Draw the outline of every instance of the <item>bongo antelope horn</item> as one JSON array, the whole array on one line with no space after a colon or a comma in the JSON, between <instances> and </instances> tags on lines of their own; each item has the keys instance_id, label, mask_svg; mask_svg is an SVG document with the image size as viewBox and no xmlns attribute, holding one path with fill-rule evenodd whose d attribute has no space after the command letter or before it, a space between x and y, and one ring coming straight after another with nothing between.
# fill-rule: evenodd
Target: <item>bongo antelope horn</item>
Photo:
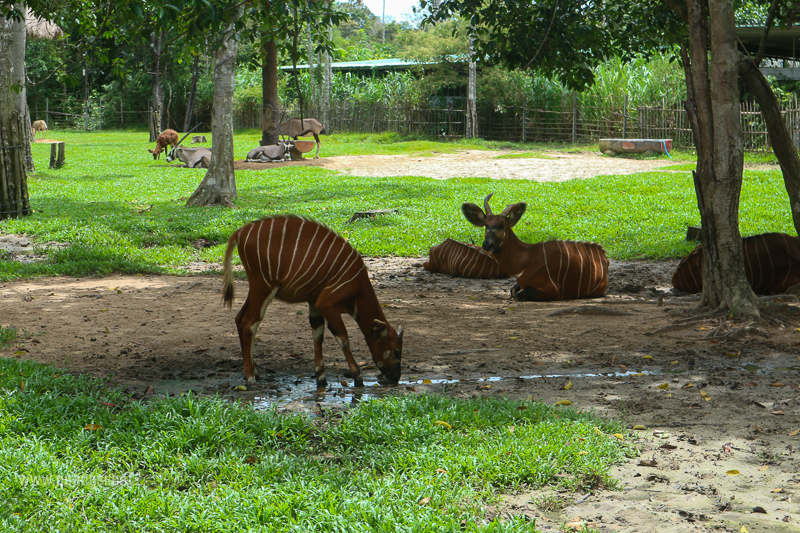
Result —
<instances>
[{"instance_id":1,"label":"bongo antelope horn","mask_svg":"<svg viewBox=\"0 0 800 533\"><path fill-rule=\"evenodd\" d=\"M486 216L490 216L493 215L489 203L489 201L493 195L493 193L491 193L485 198L484 203L484 209Z\"/></svg>"}]
</instances>

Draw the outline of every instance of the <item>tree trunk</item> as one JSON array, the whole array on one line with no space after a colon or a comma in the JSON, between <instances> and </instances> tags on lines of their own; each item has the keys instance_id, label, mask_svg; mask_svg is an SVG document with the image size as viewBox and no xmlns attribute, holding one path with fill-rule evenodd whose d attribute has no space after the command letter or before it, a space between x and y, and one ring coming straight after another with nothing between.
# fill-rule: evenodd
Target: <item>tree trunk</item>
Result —
<instances>
[{"instance_id":1,"label":"tree trunk","mask_svg":"<svg viewBox=\"0 0 800 533\"><path fill-rule=\"evenodd\" d=\"M194 59L192 82L190 92L188 99L186 114L184 123L183 132L187 132L190 131L192 113L196 94L199 69L199 54L197 54Z\"/></svg>"},{"instance_id":2,"label":"tree trunk","mask_svg":"<svg viewBox=\"0 0 800 533\"><path fill-rule=\"evenodd\" d=\"M233 100L235 81L235 71L238 42L233 36L235 19L224 34L223 41L215 53L214 84L214 91L212 115L212 153L207 173L199 186L187 202L187 206L197 206L220 205L233 208L233 201L236 197L236 189L234 169L233 116ZM243 12L243 4L238 9L239 18Z\"/></svg>"},{"instance_id":3,"label":"tree trunk","mask_svg":"<svg viewBox=\"0 0 800 533\"><path fill-rule=\"evenodd\" d=\"M323 123L327 128L328 133L331 133L331 101L332 79L332 59L330 53L326 50L324 58L324 63L325 67L324 74L324 88L322 98ZM329 39L332 40L332 34L333 30L331 26L329 30Z\"/></svg>"},{"instance_id":4,"label":"tree trunk","mask_svg":"<svg viewBox=\"0 0 800 533\"><path fill-rule=\"evenodd\" d=\"M278 93L277 48L274 41L269 41L264 44L262 68L262 133L261 146L274 145L278 143L279 135L279 127L280 117Z\"/></svg>"},{"instance_id":5,"label":"tree trunk","mask_svg":"<svg viewBox=\"0 0 800 533\"><path fill-rule=\"evenodd\" d=\"M29 119L26 115L25 70L25 6L19 3L15 6L23 15L23 20L16 21L0 17L0 220L19 217L31 214L27 185L25 157L26 149L30 150L30 137L26 134L24 122Z\"/></svg>"},{"instance_id":6,"label":"tree trunk","mask_svg":"<svg viewBox=\"0 0 800 533\"><path fill-rule=\"evenodd\" d=\"M468 87L467 100L466 125L466 134L467 138L478 138L476 96L476 64L473 58L473 50L474 37L470 33L469 42Z\"/></svg>"},{"instance_id":7,"label":"tree trunk","mask_svg":"<svg viewBox=\"0 0 800 533\"><path fill-rule=\"evenodd\" d=\"M307 48L308 52L309 79L311 102L311 110L312 116L316 116L317 114L316 88L314 66L314 49L310 24L307 26L308 44Z\"/></svg>"},{"instance_id":8,"label":"tree trunk","mask_svg":"<svg viewBox=\"0 0 800 533\"><path fill-rule=\"evenodd\" d=\"M698 161L694 179L701 219L704 259L702 305L736 314L759 316L757 300L745 276L741 238L739 231L738 210L743 171L743 149L738 92L738 57L732 3L728 0L709 0L707 14L702 0L689 0L688 5L689 15L691 66L684 65L687 75L687 108L696 137ZM710 65L707 59L707 42L711 44Z\"/></svg>"},{"instance_id":9,"label":"tree trunk","mask_svg":"<svg viewBox=\"0 0 800 533\"><path fill-rule=\"evenodd\" d=\"M791 135L781 114L778 101L768 82L755 64L747 59L740 71L740 75L754 95L760 106L766 123L770 141L774 152L780 164L786 189L789 197L791 214L796 232L800 236L800 158L792 140Z\"/></svg>"},{"instance_id":10,"label":"tree trunk","mask_svg":"<svg viewBox=\"0 0 800 533\"><path fill-rule=\"evenodd\" d=\"M151 37L152 67L152 96L153 107L152 111L158 119L155 128L151 128L151 135L150 142L155 142L158 135L162 132L163 122L163 92L161 86L161 78L160 74L161 64L161 57L163 38L163 32L158 30L157 34L153 33ZM154 137L154 129L156 133Z\"/></svg>"}]
</instances>

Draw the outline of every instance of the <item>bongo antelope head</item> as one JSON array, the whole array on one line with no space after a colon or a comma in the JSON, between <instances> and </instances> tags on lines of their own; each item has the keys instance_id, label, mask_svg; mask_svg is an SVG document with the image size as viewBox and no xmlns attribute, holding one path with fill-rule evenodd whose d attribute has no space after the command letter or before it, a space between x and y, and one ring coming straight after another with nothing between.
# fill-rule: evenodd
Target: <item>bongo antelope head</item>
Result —
<instances>
[{"instance_id":1,"label":"bongo antelope head","mask_svg":"<svg viewBox=\"0 0 800 533\"><path fill-rule=\"evenodd\" d=\"M520 219L526 210L526 203L522 202L515 204L508 205L500 215L494 215L488 203L493 193L487 196L484 201L485 212L477 205L473 203L462 203L462 211L466 219L475 226L485 228L485 237L481 248L490 253L499 253L508 243L510 238L514 235L512 229Z\"/></svg>"},{"instance_id":2,"label":"bongo antelope head","mask_svg":"<svg viewBox=\"0 0 800 533\"><path fill-rule=\"evenodd\" d=\"M375 319L372 324L370 332L367 338L367 343L374 360L389 383L394 385L398 383L401 373L401 363L403 331L401 326L398 331L381 320Z\"/></svg>"}]
</instances>

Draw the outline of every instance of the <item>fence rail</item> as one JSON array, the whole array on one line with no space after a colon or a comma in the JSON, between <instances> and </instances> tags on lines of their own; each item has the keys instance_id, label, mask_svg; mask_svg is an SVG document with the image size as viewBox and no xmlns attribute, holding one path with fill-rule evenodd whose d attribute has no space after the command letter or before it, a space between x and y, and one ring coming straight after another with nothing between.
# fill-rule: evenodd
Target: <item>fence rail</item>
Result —
<instances>
[{"instance_id":1,"label":"fence rail","mask_svg":"<svg viewBox=\"0 0 800 533\"><path fill-rule=\"evenodd\" d=\"M501 106L478 106L478 135L484 139L517 142L596 142L601 138L671 138L675 148L693 148L693 135L682 101L664 101L658 106L638 106L630 104L627 96L593 97L578 95L566 95L561 102L547 105ZM377 133L392 132L408 135L420 135L445 139L458 139L466 135L466 109L462 102L446 107L428 107L344 101L332 103L326 128L330 132ZM147 124L148 112L106 106L100 101L59 103L48 100L43 107L38 103L31 110L32 119L46 119L50 128L93 129ZM745 151L767 151L772 148L760 108L754 101L741 102L741 119ZM233 118L235 129L261 128L260 99L238 100ZM781 111L796 147L800 148L800 103L796 96L781 104ZM303 116L322 119L323 113L318 107L308 106ZM284 114L284 118L300 115L298 108L289 108Z\"/></svg>"}]
</instances>

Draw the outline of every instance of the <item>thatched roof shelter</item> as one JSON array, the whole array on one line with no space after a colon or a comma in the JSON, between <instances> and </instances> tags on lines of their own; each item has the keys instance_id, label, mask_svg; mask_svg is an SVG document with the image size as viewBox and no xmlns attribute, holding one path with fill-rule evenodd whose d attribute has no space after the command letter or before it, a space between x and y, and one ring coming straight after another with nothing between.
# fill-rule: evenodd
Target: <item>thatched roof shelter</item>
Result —
<instances>
[{"instance_id":1,"label":"thatched roof shelter","mask_svg":"<svg viewBox=\"0 0 800 533\"><path fill-rule=\"evenodd\" d=\"M26 8L26 33L28 38L33 39L54 39L63 36L63 31L54 23L34 15L30 8Z\"/></svg>"}]
</instances>

